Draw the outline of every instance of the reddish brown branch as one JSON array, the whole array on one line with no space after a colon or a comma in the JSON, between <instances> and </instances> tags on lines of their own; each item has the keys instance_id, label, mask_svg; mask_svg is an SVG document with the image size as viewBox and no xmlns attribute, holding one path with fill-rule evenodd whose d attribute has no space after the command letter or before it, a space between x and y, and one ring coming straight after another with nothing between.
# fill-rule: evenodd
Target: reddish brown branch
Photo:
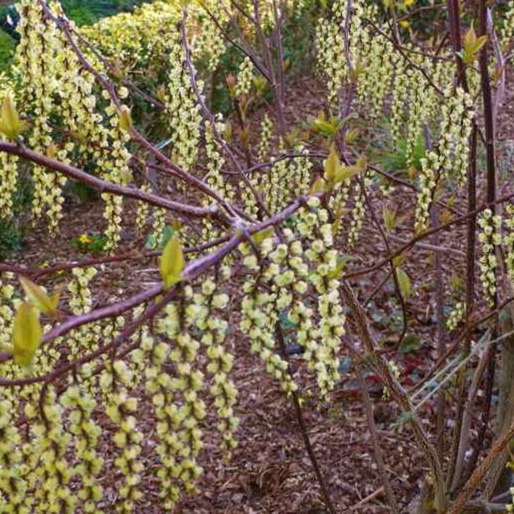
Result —
<instances>
[{"instance_id":1,"label":"reddish brown branch","mask_svg":"<svg viewBox=\"0 0 514 514\"><path fill-rule=\"evenodd\" d=\"M52 171L61 173L69 178L77 180L90 186L101 193L107 193L137 199L145 202L149 204L169 210L193 216L204 217L210 217L219 215L219 208L215 206L205 208L177 202L131 187L118 185L105 181L73 166L59 161L32 150L22 145L17 144L4 141L0 141L0 152L5 152L9 154L16 155L33 163L44 167Z\"/></svg>"}]
</instances>

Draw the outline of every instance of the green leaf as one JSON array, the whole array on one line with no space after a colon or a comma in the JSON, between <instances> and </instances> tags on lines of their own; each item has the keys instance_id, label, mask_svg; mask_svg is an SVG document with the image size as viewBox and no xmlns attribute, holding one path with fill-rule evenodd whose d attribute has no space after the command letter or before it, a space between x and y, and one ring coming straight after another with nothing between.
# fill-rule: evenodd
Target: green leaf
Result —
<instances>
[{"instance_id":1,"label":"green leaf","mask_svg":"<svg viewBox=\"0 0 514 514\"><path fill-rule=\"evenodd\" d=\"M327 120L323 112L318 115L317 119L313 123L313 129L317 132L327 136L334 137L340 129L341 125L339 121L335 118Z\"/></svg>"},{"instance_id":2,"label":"green leaf","mask_svg":"<svg viewBox=\"0 0 514 514\"><path fill-rule=\"evenodd\" d=\"M473 46L476 43L477 39L476 33L472 24L471 26L464 36L463 40L463 44L464 48L468 47L469 48Z\"/></svg>"},{"instance_id":3,"label":"green leaf","mask_svg":"<svg viewBox=\"0 0 514 514\"><path fill-rule=\"evenodd\" d=\"M334 180L334 185L339 183L348 181L354 176L360 173L365 171L367 167L367 161L364 156L360 156L357 161L355 165L345 166L340 165L338 171Z\"/></svg>"},{"instance_id":4,"label":"green leaf","mask_svg":"<svg viewBox=\"0 0 514 514\"><path fill-rule=\"evenodd\" d=\"M13 325L13 354L15 363L20 366L27 368L31 365L42 338L42 329L39 320L38 311L31 302L24 302L19 307L15 315Z\"/></svg>"},{"instance_id":5,"label":"green leaf","mask_svg":"<svg viewBox=\"0 0 514 514\"><path fill-rule=\"evenodd\" d=\"M159 249L163 249L166 244L177 230L174 226L166 225L160 234L150 234L147 238L145 243L144 248L151 250Z\"/></svg>"},{"instance_id":6,"label":"green leaf","mask_svg":"<svg viewBox=\"0 0 514 514\"><path fill-rule=\"evenodd\" d=\"M166 245L171 238L175 232L175 230L172 226L166 225L163 230L162 232L160 244L163 248Z\"/></svg>"},{"instance_id":7,"label":"green leaf","mask_svg":"<svg viewBox=\"0 0 514 514\"><path fill-rule=\"evenodd\" d=\"M360 129L358 128L355 128L348 130L345 135L345 142L348 144L352 144L357 139L360 134Z\"/></svg>"},{"instance_id":8,"label":"green leaf","mask_svg":"<svg viewBox=\"0 0 514 514\"><path fill-rule=\"evenodd\" d=\"M394 267L398 267L402 265L405 259L405 257L403 254L397 255L399 256L394 257L392 262Z\"/></svg>"},{"instance_id":9,"label":"green leaf","mask_svg":"<svg viewBox=\"0 0 514 514\"><path fill-rule=\"evenodd\" d=\"M149 250L155 249L157 245L156 238L154 234L150 234L147 239L144 246L146 250L147 249L151 249Z\"/></svg>"},{"instance_id":10,"label":"green leaf","mask_svg":"<svg viewBox=\"0 0 514 514\"><path fill-rule=\"evenodd\" d=\"M402 425L409 421L414 417L414 413L411 411L406 411L401 414L394 423L391 424L390 428L394 430L398 430L401 429Z\"/></svg>"},{"instance_id":11,"label":"green leaf","mask_svg":"<svg viewBox=\"0 0 514 514\"><path fill-rule=\"evenodd\" d=\"M420 349L421 345L421 340L416 334L410 334L405 337L400 345L400 351L404 354L415 353Z\"/></svg>"},{"instance_id":12,"label":"green leaf","mask_svg":"<svg viewBox=\"0 0 514 514\"><path fill-rule=\"evenodd\" d=\"M174 233L172 237L168 242L164 248L160 263L161 276L167 289L182 280L182 276L181 275L185 265L183 254L182 246L177 233Z\"/></svg>"},{"instance_id":13,"label":"green leaf","mask_svg":"<svg viewBox=\"0 0 514 514\"><path fill-rule=\"evenodd\" d=\"M325 180L321 177L317 176L313 184L311 185L310 192L312 195L325 192L326 188L326 184Z\"/></svg>"}]
</instances>

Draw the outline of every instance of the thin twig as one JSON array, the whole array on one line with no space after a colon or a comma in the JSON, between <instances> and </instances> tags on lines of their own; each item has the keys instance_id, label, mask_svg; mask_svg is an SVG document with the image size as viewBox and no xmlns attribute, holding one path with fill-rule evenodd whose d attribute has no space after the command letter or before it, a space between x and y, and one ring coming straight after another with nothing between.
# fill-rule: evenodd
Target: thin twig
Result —
<instances>
[{"instance_id":1,"label":"thin twig","mask_svg":"<svg viewBox=\"0 0 514 514\"><path fill-rule=\"evenodd\" d=\"M331 514L336 514L336 510L331 498L330 494L311 444L310 438L304 420L303 412L298 394L295 390L291 394L293 402L297 421L304 443L307 452L314 472L322 493L326 506ZM287 352L283 332L279 321L276 324L276 334L279 344L280 350L285 359ZM292 373L288 367L288 371L292 378Z\"/></svg>"},{"instance_id":2,"label":"thin twig","mask_svg":"<svg viewBox=\"0 0 514 514\"><path fill-rule=\"evenodd\" d=\"M375 460L384 490L385 490L390 509L393 514L399 514L399 510L385 465L384 459L377 432L373 411L373 407L364 377L362 369L359 366L356 372L360 387L367 421L367 426L369 430L373 446Z\"/></svg>"}]
</instances>

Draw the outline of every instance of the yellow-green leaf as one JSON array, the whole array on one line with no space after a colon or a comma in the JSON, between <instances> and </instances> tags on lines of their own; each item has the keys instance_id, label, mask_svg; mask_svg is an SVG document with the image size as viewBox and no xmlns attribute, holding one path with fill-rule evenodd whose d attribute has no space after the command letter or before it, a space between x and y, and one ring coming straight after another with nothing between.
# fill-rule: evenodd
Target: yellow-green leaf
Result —
<instances>
[{"instance_id":1,"label":"yellow-green leaf","mask_svg":"<svg viewBox=\"0 0 514 514\"><path fill-rule=\"evenodd\" d=\"M4 122L16 129L19 127L20 120L13 100L11 96L7 95L4 99L2 107L2 118Z\"/></svg>"},{"instance_id":2,"label":"yellow-green leaf","mask_svg":"<svg viewBox=\"0 0 514 514\"><path fill-rule=\"evenodd\" d=\"M131 112L129 108L125 105L122 105L119 111L119 123L120 129L127 132L132 128L133 124L131 116Z\"/></svg>"},{"instance_id":3,"label":"yellow-green leaf","mask_svg":"<svg viewBox=\"0 0 514 514\"><path fill-rule=\"evenodd\" d=\"M252 236L253 241L258 244L262 242L265 239L272 236L274 232L274 228L273 227L269 227L256 233Z\"/></svg>"},{"instance_id":4,"label":"yellow-green leaf","mask_svg":"<svg viewBox=\"0 0 514 514\"><path fill-rule=\"evenodd\" d=\"M410 279L406 273L400 268L395 269L400 291L404 299L407 300L412 294L412 287Z\"/></svg>"},{"instance_id":5,"label":"yellow-green leaf","mask_svg":"<svg viewBox=\"0 0 514 514\"><path fill-rule=\"evenodd\" d=\"M13 100L11 96L7 95L3 100L0 123L0 132L5 135L9 139L14 140L18 138L18 137L26 127L25 123L21 121L18 114Z\"/></svg>"},{"instance_id":6,"label":"yellow-green leaf","mask_svg":"<svg viewBox=\"0 0 514 514\"><path fill-rule=\"evenodd\" d=\"M125 75L123 71L122 64L119 58L116 58L112 64L110 70L112 76L116 79L120 81L124 79Z\"/></svg>"},{"instance_id":7,"label":"yellow-green leaf","mask_svg":"<svg viewBox=\"0 0 514 514\"><path fill-rule=\"evenodd\" d=\"M29 302L30 302L41 312L52 317L56 315L60 297L61 290L57 289L53 294L49 296L44 289L27 278L25 277L20 277L20 282Z\"/></svg>"},{"instance_id":8,"label":"yellow-green leaf","mask_svg":"<svg viewBox=\"0 0 514 514\"><path fill-rule=\"evenodd\" d=\"M357 161L356 165L361 171L365 171L367 167L368 162L366 157L364 156L360 156Z\"/></svg>"},{"instance_id":9,"label":"yellow-green leaf","mask_svg":"<svg viewBox=\"0 0 514 514\"><path fill-rule=\"evenodd\" d=\"M385 206L384 205L382 215L383 213L383 218L385 229L387 234L389 234L396 225L397 223L397 216L395 211L389 209L389 208Z\"/></svg>"},{"instance_id":10,"label":"yellow-green leaf","mask_svg":"<svg viewBox=\"0 0 514 514\"><path fill-rule=\"evenodd\" d=\"M49 158L54 159L57 157L58 153L58 147L53 143L51 143L48 147L46 151L46 154Z\"/></svg>"},{"instance_id":11,"label":"yellow-green leaf","mask_svg":"<svg viewBox=\"0 0 514 514\"><path fill-rule=\"evenodd\" d=\"M361 168L357 166L353 165L354 166L342 166L341 165L334 182L337 184L338 183L344 182L350 179L357 174L361 172Z\"/></svg>"},{"instance_id":12,"label":"yellow-green leaf","mask_svg":"<svg viewBox=\"0 0 514 514\"><path fill-rule=\"evenodd\" d=\"M347 131L345 135L345 141L347 144L351 144L357 139L360 134L360 130L359 128L355 128Z\"/></svg>"},{"instance_id":13,"label":"yellow-green leaf","mask_svg":"<svg viewBox=\"0 0 514 514\"><path fill-rule=\"evenodd\" d=\"M345 265L345 263L343 262L338 262L336 267L328 273L327 277L332 280L332 279L336 279L338 280L342 276Z\"/></svg>"},{"instance_id":14,"label":"yellow-green leaf","mask_svg":"<svg viewBox=\"0 0 514 514\"><path fill-rule=\"evenodd\" d=\"M457 275L453 275L450 280L450 282L451 286L454 291L461 291L464 285L464 283L462 279Z\"/></svg>"},{"instance_id":15,"label":"yellow-green leaf","mask_svg":"<svg viewBox=\"0 0 514 514\"><path fill-rule=\"evenodd\" d=\"M327 159L325 163L325 176L331 183L335 180L341 165L336 147L332 145Z\"/></svg>"},{"instance_id":16,"label":"yellow-green leaf","mask_svg":"<svg viewBox=\"0 0 514 514\"><path fill-rule=\"evenodd\" d=\"M29 367L33 360L42 338L42 329L39 320L37 309L29 302L24 302L19 307L15 315L13 325L13 354L15 363L20 366L25 367Z\"/></svg>"},{"instance_id":17,"label":"yellow-green leaf","mask_svg":"<svg viewBox=\"0 0 514 514\"><path fill-rule=\"evenodd\" d=\"M54 316L54 317L58 315L58 308L63 287L61 284L60 286L55 289L52 294L49 295L50 306L51 306L53 314L51 315Z\"/></svg>"},{"instance_id":18,"label":"yellow-green leaf","mask_svg":"<svg viewBox=\"0 0 514 514\"><path fill-rule=\"evenodd\" d=\"M288 145L292 147L293 147L298 138L299 134L299 131L295 129L296 130L293 130L287 134L286 133L285 139Z\"/></svg>"},{"instance_id":19,"label":"yellow-green leaf","mask_svg":"<svg viewBox=\"0 0 514 514\"><path fill-rule=\"evenodd\" d=\"M310 189L310 194L316 194L325 192L326 188L326 184L324 180L324 179L319 176L317 176L317 177L312 185Z\"/></svg>"},{"instance_id":20,"label":"yellow-green leaf","mask_svg":"<svg viewBox=\"0 0 514 514\"><path fill-rule=\"evenodd\" d=\"M463 45L462 58L465 64L472 64L475 59L477 54L486 43L487 41L487 36L483 36L477 37L476 33L472 25L465 35L463 39Z\"/></svg>"},{"instance_id":21,"label":"yellow-green leaf","mask_svg":"<svg viewBox=\"0 0 514 514\"><path fill-rule=\"evenodd\" d=\"M265 90L267 86L267 82L265 78L264 77L259 75L259 76L254 77L253 82L254 85L256 90L257 91L261 93Z\"/></svg>"},{"instance_id":22,"label":"yellow-green leaf","mask_svg":"<svg viewBox=\"0 0 514 514\"><path fill-rule=\"evenodd\" d=\"M405 256L402 254L399 255L393 258L393 265L395 268L401 266L405 260Z\"/></svg>"},{"instance_id":23,"label":"yellow-green leaf","mask_svg":"<svg viewBox=\"0 0 514 514\"><path fill-rule=\"evenodd\" d=\"M475 44L475 43L477 39L476 33L473 25L471 25L471 26L464 36L463 41L463 46L466 47L470 47Z\"/></svg>"},{"instance_id":24,"label":"yellow-green leaf","mask_svg":"<svg viewBox=\"0 0 514 514\"><path fill-rule=\"evenodd\" d=\"M337 119L333 119L327 120L324 113L320 113L317 118L313 123L313 129L317 132L330 136L334 136L338 131L340 127Z\"/></svg>"},{"instance_id":25,"label":"yellow-green leaf","mask_svg":"<svg viewBox=\"0 0 514 514\"><path fill-rule=\"evenodd\" d=\"M162 278L166 288L168 288L182 280L182 276L181 275L185 265L182 246L177 233L175 232L164 248L160 263L160 269Z\"/></svg>"}]
</instances>

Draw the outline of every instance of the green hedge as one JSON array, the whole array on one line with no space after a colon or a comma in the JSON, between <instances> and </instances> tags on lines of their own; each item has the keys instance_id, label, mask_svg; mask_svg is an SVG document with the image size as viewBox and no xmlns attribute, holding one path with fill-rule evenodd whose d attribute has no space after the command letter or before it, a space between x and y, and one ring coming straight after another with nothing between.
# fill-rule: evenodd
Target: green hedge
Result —
<instances>
[{"instance_id":1,"label":"green hedge","mask_svg":"<svg viewBox=\"0 0 514 514\"><path fill-rule=\"evenodd\" d=\"M69 18L73 19L78 25L92 24L102 17L113 15L121 11L131 10L138 5L142 4L146 0L112 0L108 1L104 0L62 0L61 3Z\"/></svg>"},{"instance_id":2,"label":"green hedge","mask_svg":"<svg viewBox=\"0 0 514 514\"><path fill-rule=\"evenodd\" d=\"M62 5L69 18L74 20L79 26L88 24L92 24L104 17L114 15L122 11L129 11L137 6L151 0L61 0ZM16 43L13 37L12 37L0 27L0 71L7 69L10 63L12 52ZM9 11L9 6L4 6L0 8L0 22L6 19Z\"/></svg>"},{"instance_id":3,"label":"green hedge","mask_svg":"<svg viewBox=\"0 0 514 514\"><path fill-rule=\"evenodd\" d=\"M61 4L68 16L75 21L78 25L91 24L103 17L113 15L121 11L128 11L141 4L150 0L61 0ZM9 6L0 7L0 20L7 15ZM12 5L17 2L12 2Z\"/></svg>"},{"instance_id":4,"label":"green hedge","mask_svg":"<svg viewBox=\"0 0 514 514\"><path fill-rule=\"evenodd\" d=\"M0 30L0 71L6 69L10 63L12 52L14 48L15 44L14 39L1 29Z\"/></svg>"}]
</instances>

